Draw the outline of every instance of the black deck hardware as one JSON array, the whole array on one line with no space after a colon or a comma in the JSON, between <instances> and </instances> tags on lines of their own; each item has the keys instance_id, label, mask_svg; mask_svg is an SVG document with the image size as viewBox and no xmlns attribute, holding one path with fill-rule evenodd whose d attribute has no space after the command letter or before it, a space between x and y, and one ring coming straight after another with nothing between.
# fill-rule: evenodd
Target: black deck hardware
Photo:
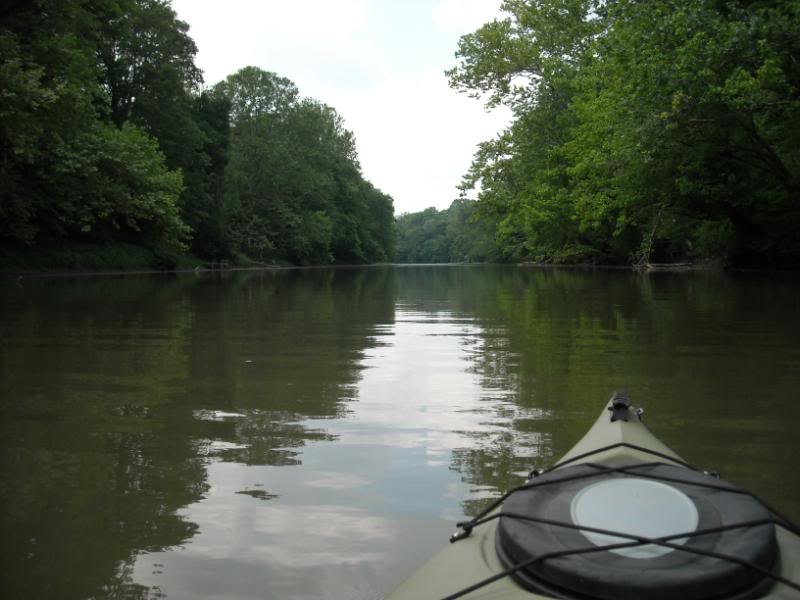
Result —
<instances>
[{"instance_id":1,"label":"black deck hardware","mask_svg":"<svg viewBox=\"0 0 800 600\"><path fill-rule=\"evenodd\" d=\"M618 420L628 421L629 415L629 410L631 406L627 391L620 390L615 392L611 400L611 405L608 410L612 411L611 422L614 422Z\"/></svg>"},{"instance_id":2,"label":"black deck hardware","mask_svg":"<svg viewBox=\"0 0 800 600\"><path fill-rule=\"evenodd\" d=\"M621 548L652 544L674 548L680 554L688 554L723 561L761 575L764 579L758 586L780 583L793 590L800 592L800 582L790 580L754 561L725 551L702 548L699 543L674 543L679 538L701 539L731 531L757 527L770 526L781 529L788 534L800 537L800 527L756 495L717 479L676 458L642 447L624 441L587 452L542 470L539 474L544 475L572 463L615 448L626 447L651 455L658 459L668 459L668 463L661 461L617 465L613 466L588 462L581 465L589 471L574 474L565 470L560 477L536 477L506 492L470 520L458 523L462 531L450 538L453 544L469 536L474 528L494 520L503 518L532 522L540 522L555 528L566 530L591 530L623 539L616 543L560 549L507 563L502 571L447 596L443 600L454 600L505 577L511 577L518 581L519 575L541 563L576 555L590 555ZM588 480L616 475L631 476L721 492L726 495L748 497L763 507L768 514L759 520L747 520L702 528L689 532L654 538L577 525L568 520L551 520L530 514L514 514L495 510L515 494L536 488L549 487L580 480ZM689 470L678 477L655 473L654 468L662 469L669 464L681 465ZM623 560L614 556L614 564Z\"/></svg>"}]
</instances>

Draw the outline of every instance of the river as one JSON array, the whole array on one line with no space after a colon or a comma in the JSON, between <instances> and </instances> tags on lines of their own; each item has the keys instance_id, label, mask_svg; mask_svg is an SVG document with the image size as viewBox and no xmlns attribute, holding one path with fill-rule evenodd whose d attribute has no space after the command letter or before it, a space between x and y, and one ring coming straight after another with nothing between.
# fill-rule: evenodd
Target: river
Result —
<instances>
[{"instance_id":1,"label":"river","mask_svg":"<svg viewBox=\"0 0 800 600\"><path fill-rule=\"evenodd\" d=\"M0 534L2 538L0 596L7 599L288 598L375 599L391 590L446 542L455 522L521 480L531 468L552 463L582 436L614 389L626 388L653 431L692 464L713 470L761 495L793 517L800 518L800 471L794 463L800 447L800 280L795 276L735 273L654 273L485 266L377 267L89 277L44 277L0 280Z\"/></svg>"}]
</instances>

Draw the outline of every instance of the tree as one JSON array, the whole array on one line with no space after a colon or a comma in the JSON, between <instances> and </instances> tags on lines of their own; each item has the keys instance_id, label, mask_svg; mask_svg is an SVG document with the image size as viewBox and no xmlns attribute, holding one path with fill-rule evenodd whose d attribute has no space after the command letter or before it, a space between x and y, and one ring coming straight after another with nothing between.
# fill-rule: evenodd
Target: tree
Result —
<instances>
[{"instance_id":1,"label":"tree","mask_svg":"<svg viewBox=\"0 0 800 600\"><path fill-rule=\"evenodd\" d=\"M229 112L231 105L225 96L204 91L193 99L192 118L202 134L202 143L191 165L183 170L186 189L183 207L183 218L193 231L192 250L199 256L218 260L229 257L231 244L227 234L230 216L225 201L225 170L228 164L230 140Z\"/></svg>"},{"instance_id":2,"label":"tree","mask_svg":"<svg viewBox=\"0 0 800 600\"><path fill-rule=\"evenodd\" d=\"M6 240L30 244L61 239L106 239L117 231L120 235L137 234L149 243L181 249L189 231L178 216L178 197L182 191L181 174L166 167L164 156L151 136L130 124L118 129L103 120L108 106L96 62L97 36L106 13L119 9L117 2L73 3L40 0L16 8L3 20L0 37L3 54L0 71L6 102L0 110L1 195L2 233Z\"/></svg>"},{"instance_id":3,"label":"tree","mask_svg":"<svg viewBox=\"0 0 800 600\"><path fill-rule=\"evenodd\" d=\"M448 73L452 87L476 95L488 95L487 105L507 104L512 110L515 119L503 135L480 146L464 184L465 189L481 184L479 215L495 223L504 258L512 260L582 259L591 246L574 222L566 170L568 166L562 146L568 139L575 120L569 106L575 93L575 79L590 59L591 44L603 29L599 0L559 0L537 1L513 0L502 3L502 9L509 15L505 19L486 24L475 32L462 37L457 54L460 63Z\"/></svg>"},{"instance_id":4,"label":"tree","mask_svg":"<svg viewBox=\"0 0 800 600\"><path fill-rule=\"evenodd\" d=\"M295 85L289 80L254 67L245 67L215 87L215 92L229 99L231 108L231 139L230 162L226 178L227 202L231 209L230 236L240 251L260 260L287 260L301 265L335 262L358 263L387 259L392 253L392 229L391 200L364 181L358 164L354 138L345 128L343 120L334 109L313 99L301 98Z\"/></svg>"},{"instance_id":5,"label":"tree","mask_svg":"<svg viewBox=\"0 0 800 600\"><path fill-rule=\"evenodd\" d=\"M98 125L85 135L78 138L68 154L64 154L51 177L53 186L62 190L59 198L57 218L62 222L67 233L83 233L102 240L111 240L119 234L137 237L148 245L159 246L178 251L186 249L185 242L191 230L181 219L177 201L183 188L181 172L168 170L156 141L134 126L126 124L120 129L110 125Z\"/></svg>"},{"instance_id":6,"label":"tree","mask_svg":"<svg viewBox=\"0 0 800 600\"><path fill-rule=\"evenodd\" d=\"M284 112L298 100L299 94L298 90L294 83L271 72L265 71L257 67L247 66L230 75L226 79L215 86L216 91L228 98L230 105L230 119L235 125L243 126L246 122L255 125L261 117L273 116Z\"/></svg>"},{"instance_id":7,"label":"tree","mask_svg":"<svg viewBox=\"0 0 800 600\"><path fill-rule=\"evenodd\" d=\"M737 262L778 261L790 263L800 255L800 159L798 152L800 69L797 62L800 6L792 1L760 2L691 0L686 2L650 1L514 0L502 4L509 17L461 38L458 66L450 72L451 84L461 90L487 94L489 104L505 102L514 109L515 121L502 136L481 146L464 185L481 184L481 213L498 220L498 236L508 258L613 262L718 258Z\"/></svg>"},{"instance_id":8,"label":"tree","mask_svg":"<svg viewBox=\"0 0 800 600\"><path fill-rule=\"evenodd\" d=\"M488 221L477 221L476 216L476 202L463 199L456 199L447 210L439 211L432 207L420 212L403 214L397 220L398 233L397 260L404 263L492 262L498 262L501 258L494 240L495 223Z\"/></svg>"},{"instance_id":9,"label":"tree","mask_svg":"<svg viewBox=\"0 0 800 600\"><path fill-rule=\"evenodd\" d=\"M315 100L301 97L293 82L255 67L244 68L210 90L201 90L202 77L194 62L196 46L167 0L82 0L67 3L51 0L18 3L0 13L0 231L4 244L61 244L75 241L134 242L156 249L191 250L200 257L221 261L238 252L260 260L283 260L300 264L388 260L394 251L392 200L363 179L352 136L335 109Z\"/></svg>"},{"instance_id":10,"label":"tree","mask_svg":"<svg viewBox=\"0 0 800 600\"><path fill-rule=\"evenodd\" d=\"M193 62L198 48L188 34L188 24L178 19L168 0L118 0L116 8L98 16L106 18L97 31L98 57L101 73L101 82L109 98L111 120L119 127L128 121L142 127L157 139L172 168L188 166L202 141L200 132L192 117L192 92L197 91L202 81L202 74Z\"/></svg>"},{"instance_id":11,"label":"tree","mask_svg":"<svg viewBox=\"0 0 800 600\"><path fill-rule=\"evenodd\" d=\"M228 242L224 234L227 218L223 203L222 185L227 156L229 133L228 119L229 103L225 97L200 90L203 75L193 62L198 49L188 33L188 24L178 19L168 0L119 0L116 10L109 11L97 32L101 83L109 98L111 120L118 126L128 123L136 124L156 138L170 168L182 170L186 184L181 200L182 217L194 231L192 250L203 258L221 259L229 254Z\"/></svg>"}]
</instances>

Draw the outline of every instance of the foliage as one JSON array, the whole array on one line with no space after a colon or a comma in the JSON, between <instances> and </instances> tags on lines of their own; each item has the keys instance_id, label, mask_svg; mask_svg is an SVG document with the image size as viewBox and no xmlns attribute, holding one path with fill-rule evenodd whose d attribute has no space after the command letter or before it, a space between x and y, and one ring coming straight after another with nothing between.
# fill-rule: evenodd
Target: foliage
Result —
<instances>
[{"instance_id":1,"label":"foliage","mask_svg":"<svg viewBox=\"0 0 800 600\"><path fill-rule=\"evenodd\" d=\"M98 30L97 52L102 86L109 102L109 119L119 127L131 122L157 138L167 166L183 173L185 185L180 201L181 217L194 232L191 247L196 254L217 260L228 255L223 233L225 217L221 191L221 179L227 157L228 132L227 103L199 90L203 77L193 61L198 48L188 34L188 24L179 20L168 2L161 0L119 0L114 10L108 11Z\"/></svg>"},{"instance_id":2,"label":"foliage","mask_svg":"<svg viewBox=\"0 0 800 600\"><path fill-rule=\"evenodd\" d=\"M506 258L616 262L718 258L738 262L793 262L800 256L800 144L800 68L795 57L800 49L800 4L791 0L768 2L690 0L678 3L669 1L515 0L502 4L508 17L461 38L458 66L448 73L453 87L487 96L488 104L506 103L514 109L515 120L503 135L481 146L464 184L468 187L481 183L480 213L499 219L497 232Z\"/></svg>"},{"instance_id":3,"label":"foliage","mask_svg":"<svg viewBox=\"0 0 800 600\"><path fill-rule=\"evenodd\" d=\"M202 141L191 164L183 169L186 191L183 212L184 221L193 229L192 251L199 256L217 260L227 258L231 252L227 231L229 215L224 202L225 184L225 172L229 155L230 138L229 115L230 105L227 98L204 91L193 99L192 117L199 129Z\"/></svg>"},{"instance_id":4,"label":"foliage","mask_svg":"<svg viewBox=\"0 0 800 600\"><path fill-rule=\"evenodd\" d=\"M41 244L31 247L0 250L0 270L15 272L26 272L46 270L71 271L102 271L142 269L149 270L174 269L193 269L203 263L182 254L164 249L147 248L141 245L123 242L102 243L62 242L52 245Z\"/></svg>"},{"instance_id":5,"label":"foliage","mask_svg":"<svg viewBox=\"0 0 800 600\"><path fill-rule=\"evenodd\" d=\"M132 242L161 254L190 250L198 256L216 261L240 256L305 264L383 261L393 256L394 231L392 200L362 179L353 138L334 109L312 99L301 99L293 82L252 66L241 70L212 89L202 89L202 74L193 61L198 48L167 0L34 0L14 3L0 13L0 245L7 250L63 244Z\"/></svg>"},{"instance_id":6,"label":"foliage","mask_svg":"<svg viewBox=\"0 0 800 600\"><path fill-rule=\"evenodd\" d=\"M106 124L77 137L73 146L56 155L58 161L50 177L56 189L61 190L57 216L67 231L86 233L92 232L101 239L113 237L115 231L138 234L153 244L164 244L177 250L184 249L183 241L190 231L180 217L177 200L183 188L181 172L167 170L156 141L138 128L126 123L121 129Z\"/></svg>"},{"instance_id":7,"label":"foliage","mask_svg":"<svg viewBox=\"0 0 800 600\"><path fill-rule=\"evenodd\" d=\"M497 262L501 258L493 236L494 223L475 222L476 205L473 201L458 198L447 210L439 211L432 207L420 212L403 214L398 219L397 224L398 230L397 261L403 263Z\"/></svg>"},{"instance_id":8,"label":"foliage","mask_svg":"<svg viewBox=\"0 0 800 600\"><path fill-rule=\"evenodd\" d=\"M297 264L354 263L384 261L393 254L393 201L363 179L357 160L354 139L335 110L313 99L301 98L295 85L289 80L254 67L245 67L216 86L213 93L227 98L230 103L231 133L230 161L226 176L226 202L231 214L229 234L235 248L263 261L288 260Z\"/></svg>"},{"instance_id":9,"label":"foliage","mask_svg":"<svg viewBox=\"0 0 800 600\"><path fill-rule=\"evenodd\" d=\"M32 244L63 238L97 240L134 235L147 243L181 250L189 233L179 214L179 197L183 189L181 172L169 169L156 139L128 121L115 126L106 121L108 103L101 84L102 74L96 65L97 33L108 11L120 9L120 3L102 2L93 8L89 3L65 3L43 0L14 7L3 19L0 38L4 58L0 66L3 94L7 100L0 111L0 152L2 156L0 175L0 198L1 234L5 239Z\"/></svg>"}]
</instances>

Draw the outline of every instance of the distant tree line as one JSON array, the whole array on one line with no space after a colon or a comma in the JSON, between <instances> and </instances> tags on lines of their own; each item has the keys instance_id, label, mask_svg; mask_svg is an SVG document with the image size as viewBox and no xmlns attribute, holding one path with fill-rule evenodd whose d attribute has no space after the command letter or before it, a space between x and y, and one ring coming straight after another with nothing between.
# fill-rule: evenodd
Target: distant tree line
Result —
<instances>
[{"instance_id":1,"label":"distant tree line","mask_svg":"<svg viewBox=\"0 0 800 600\"><path fill-rule=\"evenodd\" d=\"M24 248L74 242L106 243L131 242L167 253L189 252L207 260L225 260L241 255L260 261L288 261L298 264L359 263L389 260L394 252L393 200L362 177L353 138L334 108L301 96L293 82L255 67L246 67L212 88L203 88L202 74L193 61L197 50L185 23L178 20L168 0L20 0L0 9L0 248Z\"/></svg>"},{"instance_id":2,"label":"distant tree line","mask_svg":"<svg viewBox=\"0 0 800 600\"><path fill-rule=\"evenodd\" d=\"M476 218L476 202L464 199L459 199L454 201L448 209L440 211L432 207L420 212L401 214L397 220L397 248L396 261L403 263L497 262L503 258L495 241L495 221L487 217L479 221Z\"/></svg>"},{"instance_id":3,"label":"distant tree line","mask_svg":"<svg viewBox=\"0 0 800 600\"><path fill-rule=\"evenodd\" d=\"M448 73L452 87L485 99L489 106L508 105L513 111L513 122L501 136L480 146L464 186L479 186L479 213L497 222L497 239L505 260L626 263L715 259L732 263L798 265L800 250L800 1L790 0L504 0L504 16L461 38L457 54L459 64Z\"/></svg>"}]
</instances>

